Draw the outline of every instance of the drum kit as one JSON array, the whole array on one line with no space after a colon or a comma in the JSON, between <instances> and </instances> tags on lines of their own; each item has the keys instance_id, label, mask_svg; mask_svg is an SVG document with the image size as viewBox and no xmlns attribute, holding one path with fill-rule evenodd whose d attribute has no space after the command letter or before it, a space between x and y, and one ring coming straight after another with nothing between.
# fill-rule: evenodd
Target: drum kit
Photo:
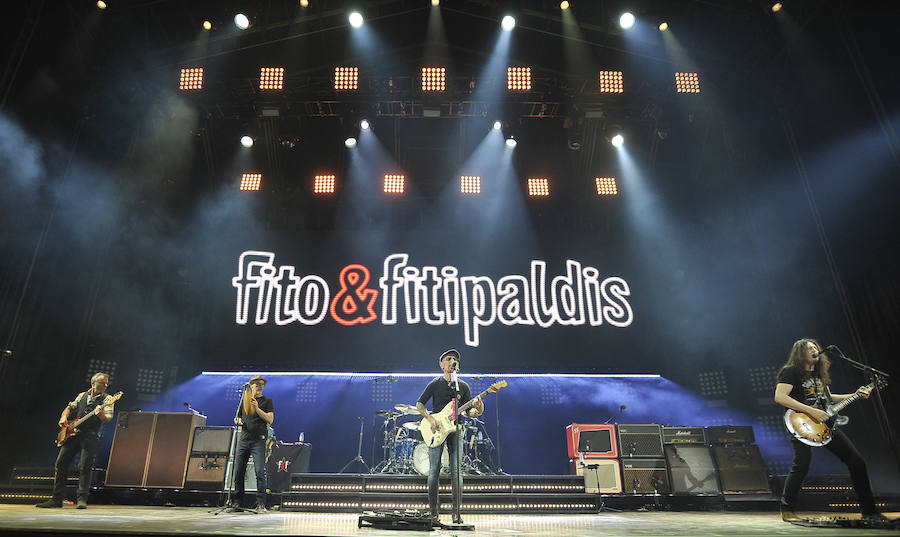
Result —
<instances>
[{"instance_id":1,"label":"drum kit","mask_svg":"<svg viewBox=\"0 0 900 537\"><path fill-rule=\"evenodd\" d=\"M376 415L385 419L382 428L384 459L373 469L373 473L398 474L414 474L427 475L429 468L429 447L424 443L418 430L418 424L422 417L414 405L398 404L392 409L377 411ZM494 445L485 429L483 421L473 418L466 418L461 426L462 440L462 474L467 475L497 475L493 460ZM441 457L441 474L449 474L449 455L445 445Z\"/></svg>"}]
</instances>

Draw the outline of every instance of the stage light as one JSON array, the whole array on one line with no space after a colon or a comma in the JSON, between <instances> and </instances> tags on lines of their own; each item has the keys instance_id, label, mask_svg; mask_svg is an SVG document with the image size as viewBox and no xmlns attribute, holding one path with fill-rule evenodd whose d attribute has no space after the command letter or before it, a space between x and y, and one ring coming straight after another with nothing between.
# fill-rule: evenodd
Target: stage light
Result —
<instances>
[{"instance_id":1,"label":"stage light","mask_svg":"<svg viewBox=\"0 0 900 537\"><path fill-rule=\"evenodd\" d=\"M300 0L300 6L303 8L307 8L309 5L309 0Z\"/></svg>"},{"instance_id":2,"label":"stage light","mask_svg":"<svg viewBox=\"0 0 900 537\"><path fill-rule=\"evenodd\" d=\"M617 195L618 193L616 181L615 177L596 177L595 182L598 196L604 196Z\"/></svg>"},{"instance_id":3,"label":"stage light","mask_svg":"<svg viewBox=\"0 0 900 537\"><path fill-rule=\"evenodd\" d=\"M771 7L771 9L773 13L777 12L781 10L783 6L783 4L779 2L775 2Z\"/></svg>"},{"instance_id":4,"label":"stage light","mask_svg":"<svg viewBox=\"0 0 900 537\"><path fill-rule=\"evenodd\" d=\"M360 128L363 130L367 130L370 128L370 124L368 120L364 119L360 121Z\"/></svg>"},{"instance_id":5,"label":"stage light","mask_svg":"<svg viewBox=\"0 0 900 537\"><path fill-rule=\"evenodd\" d=\"M617 148L622 146L624 143L624 138L621 134L617 134L612 137L610 141L613 146Z\"/></svg>"},{"instance_id":6,"label":"stage light","mask_svg":"<svg viewBox=\"0 0 900 537\"><path fill-rule=\"evenodd\" d=\"M498 120L493 123L493 130L500 130L502 127L502 123Z\"/></svg>"},{"instance_id":7,"label":"stage light","mask_svg":"<svg viewBox=\"0 0 900 537\"><path fill-rule=\"evenodd\" d=\"M464 194L480 194L481 190L481 180L480 176L461 176L460 188L460 192Z\"/></svg>"},{"instance_id":8,"label":"stage light","mask_svg":"<svg viewBox=\"0 0 900 537\"><path fill-rule=\"evenodd\" d=\"M207 31L209 31L212 29L212 25L211 21L207 20L204 20L202 24L202 28Z\"/></svg>"},{"instance_id":9,"label":"stage light","mask_svg":"<svg viewBox=\"0 0 900 537\"><path fill-rule=\"evenodd\" d=\"M358 90L358 67L335 67L334 78L334 90Z\"/></svg>"},{"instance_id":10,"label":"stage light","mask_svg":"<svg viewBox=\"0 0 900 537\"><path fill-rule=\"evenodd\" d=\"M354 148L357 144L357 139L354 137L348 137L345 141L344 143L345 147L350 148Z\"/></svg>"},{"instance_id":11,"label":"stage light","mask_svg":"<svg viewBox=\"0 0 900 537\"><path fill-rule=\"evenodd\" d=\"M511 148L515 148L517 145L517 141L511 136L506 139L505 144L507 147Z\"/></svg>"},{"instance_id":12,"label":"stage light","mask_svg":"<svg viewBox=\"0 0 900 537\"><path fill-rule=\"evenodd\" d=\"M431 0L431 5L434 7L438 7L440 3L440 1L438 0Z\"/></svg>"},{"instance_id":13,"label":"stage light","mask_svg":"<svg viewBox=\"0 0 900 537\"><path fill-rule=\"evenodd\" d=\"M443 67L423 67L421 71L421 88L423 92L437 92L445 90L446 78L446 69Z\"/></svg>"},{"instance_id":14,"label":"stage light","mask_svg":"<svg viewBox=\"0 0 900 537\"><path fill-rule=\"evenodd\" d=\"M335 175L316 175L314 178L314 193L321 194L329 194L335 192L335 187L336 179Z\"/></svg>"},{"instance_id":15,"label":"stage light","mask_svg":"<svg viewBox=\"0 0 900 537\"><path fill-rule=\"evenodd\" d=\"M348 17L348 21L353 28L360 28L363 24L364 20L362 15L358 12L352 12Z\"/></svg>"},{"instance_id":16,"label":"stage light","mask_svg":"<svg viewBox=\"0 0 900 537\"><path fill-rule=\"evenodd\" d=\"M98 0L96 4L99 9L101 10L105 10L107 6L106 2L102 0Z\"/></svg>"},{"instance_id":17,"label":"stage light","mask_svg":"<svg viewBox=\"0 0 900 537\"><path fill-rule=\"evenodd\" d=\"M250 22L247 16L241 13L235 14L234 21L236 27L242 30L246 30L249 26Z\"/></svg>"},{"instance_id":18,"label":"stage light","mask_svg":"<svg viewBox=\"0 0 900 537\"><path fill-rule=\"evenodd\" d=\"M549 196L549 180L546 178L528 178L527 183L528 195L532 197L544 197Z\"/></svg>"},{"instance_id":19,"label":"stage light","mask_svg":"<svg viewBox=\"0 0 900 537\"><path fill-rule=\"evenodd\" d=\"M248 148L252 147L254 145L254 141L252 137L248 135L245 135L241 137L240 142L243 147Z\"/></svg>"},{"instance_id":20,"label":"stage light","mask_svg":"<svg viewBox=\"0 0 900 537\"><path fill-rule=\"evenodd\" d=\"M620 71L600 71L598 74L598 85L600 93L624 93L623 78L623 73Z\"/></svg>"},{"instance_id":21,"label":"stage light","mask_svg":"<svg viewBox=\"0 0 900 537\"><path fill-rule=\"evenodd\" d=\"M692 72L676 72L675 76L676 92L681 93L700 93L699 81L699 77L698 73Z\"/></svg>"},{"instance_id":22,"label":"stage light","mask_svg":"<svg viewBox=\"0 0 900 537\"><path fill-rule=\"evenodd\" d=\"M670 25L666 22L664 21L660 23L658 27L659 31L663 32L668 30L669 26Z\"/></svg>"},{"instance_id":23,"label":"stage light","mask_svg":"<svg viewBox=\"0 0 900 537\"><path fill-rule=\"evenodd\" d=\"M508 91L530 91L532 87L531 67L508 67L507 73Z\"/></svg>"},{"instance_id":24,"label":"stage light","mask_svg":"<svg viewBox=\"0 0 900 537\"><path fill-rule=\"evenodd\" d=\"M620 17L619 22L620 26L624 29L628 29L632 27L635 23L635 19L634 15L629 12L624 12Z\"/></svg>"},{"instance_id":25,"label":"stage light","mask_svg":"<svg viewBox=\"0 0 900 537\"><path fill-rule=\"evenodd\" d=\"M241 178L240 187L240 191L258 191L260 190L262 174L258 173L244 173Z\"/></svg>"},{"instance_id":26,"label":"stage light","mask_svg":"<svg viewBox=\"0 0 900 537\"><path fill-rule=\"evenodd\" d=\"M260 73L259 90L283 90L284 67L262 67Z\"/></svg>"},{"instance_id":27,"label":"stage light","mask_svg":"<svg viewBox=\"0 0 900 537\"><path fill-rule=\"evenodd\" d=\"M182 68L180 72L179 89L182 90L202 90L203 74L203 68Z\"/></svg>"},{"instance_id":28,"label":"stage light","mask_svg":"<svg viewBox=\"0 0 900 537\"><path fill-rule=\"evenodd\" d=\"M568 9L569 7L569 2L566 0L562 0L559 5L560 9L564 11Z\"/></svg>"},{"instance_id":29,"label":"stage light","mask_svg":"<svg viewBox=\"0 0 900 537\"><path fill-rule=\"evenodd\" d=\"M504 31L511 31L516 26L516 21L514 17L508 15L503 17L501 22L501 26Z\"/></svg>"},{"instance_id":30,"label":"stage light","mask_svg":"<svg viewBox=\"0 0 900 537\"><path fill-rule=\"evenodd\" d=\"M385 193L394 194L401 194L404 192L405 184L405 176L397 174L384 174L384 184L383 188Z\"/></svg>"}]
</instances>

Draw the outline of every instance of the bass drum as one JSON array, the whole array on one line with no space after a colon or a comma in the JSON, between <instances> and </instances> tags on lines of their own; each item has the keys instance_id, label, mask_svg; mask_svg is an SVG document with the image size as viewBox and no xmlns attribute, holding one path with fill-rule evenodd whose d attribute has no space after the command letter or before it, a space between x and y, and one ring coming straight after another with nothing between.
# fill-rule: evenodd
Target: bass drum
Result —
<instances>
[{"instance_id":1,"label":"bass drum","mask_svg":"<svg viewBox=\"0 0 900 537\"><path fill-rule=\"evenodd\" d=\"M415 470L421 475L428 475L429 467L429 448L424 442L420 442L414 449L413 462ZM449 474L449 456L445 443L442 447L441 462L441 474Z\"/></svg>"}]
</instances>

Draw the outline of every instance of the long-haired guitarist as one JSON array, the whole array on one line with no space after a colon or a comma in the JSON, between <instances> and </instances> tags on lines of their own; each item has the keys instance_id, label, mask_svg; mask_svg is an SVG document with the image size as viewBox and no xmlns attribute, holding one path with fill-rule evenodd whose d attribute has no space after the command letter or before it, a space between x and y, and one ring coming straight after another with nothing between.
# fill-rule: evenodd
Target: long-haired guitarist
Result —
<instances>
[{"instance_id":1,"label":"long-haired guitarist","mask_svg":"<svg viewBox=\"0 0 900 537\"><path fill-rule=\"evenodd\" d=\"M109 383L109 376L101 371L92 375L90 389L80 393L62 411L58 424L62 428L67 427L71 421L92 415L78 426L77 433L70 437L61 445L55 465L54 486L52 498L35 506L45 508L60 508L65 495L69 467L77 454L82 453L78 464L80 475L77 491L77 509L86 509L91 486L92 468L99 449L101 426L112 419L114 411L112 404L105 404L107 397L106 391Z\"/></svg>"},{"instance_id":2,"label":"long-haired guitarist","mask_svg":"<svg viewBox=\"0 0 900 537\"><path fill-rule=\"evenodd\" d=\"M831 381L829 359L816 340L805 338L795 341L788 359L778 373L774 399L776 403L794 411L806 414L819 423L827 422L830 417L827 412L813 405L822 401L840 402L855 394L831 394L828 387ZM876 508L864 460L848 437L839 429L834 429L832 441L824 445L848 467L863 516L875 518L880 516ZM813 448L792 436L791 443L794 455L792 467L785 483L781 500L782 517L787 521L797 518L794 513L802 483L809 470ZM862 386L856 391L861 397L869 398L871 388Z\"/></svg>"},{"instance_id":3,"label":"long-haired guitarist","mask_svg":"<svg viewBox=\"0 0 900 537\"><path fill-rule=\"evenodd\" d=\"M439 365L443 374L428 383L416 404L416 408L429 423L434 431L440 430L441 425L427 410L425 404L432 399L432 412L440 412L457 394L456 382L452 382L454 374L459 371L460 355L457 350L451 349L444 352L439 359ZM433 524L440 527L438 494L442 452L444 447L441 443L440 445L429 447L428 491L430 511ZM445 440L447 447L450 463L451 483L454 503L458 497L455 491L461 490L462 483L458 479L456 451L460 449L460 435L454 431ZM457 378L459 390L458 407L468 402L472 397L470 388L467 383ZM466 413L470 418L484 413L484 405L479 397Z\"/></svg>"}]
</instances>

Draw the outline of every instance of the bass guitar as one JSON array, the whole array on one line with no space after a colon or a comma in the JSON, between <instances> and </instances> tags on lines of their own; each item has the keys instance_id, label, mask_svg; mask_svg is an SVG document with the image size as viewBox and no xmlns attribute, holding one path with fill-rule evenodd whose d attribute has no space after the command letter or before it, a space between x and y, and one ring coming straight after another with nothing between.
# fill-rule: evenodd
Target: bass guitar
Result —
<instances>
[{"instance_id":1,"label":"bass guitar","mask_svg":"<svg viewBox=\"0 0 900 537\"><path fill-rule=\"evenodd\" d=\"M56 446L61 447L67 440L78 432L77 427L79 426L91 417L95 415L95 410L80 418L80 419L68 421L65 426L61 427L56 440ZM116 402L124 395L121 391L114 395L107 395L103 402L98 407L114 404Z\"/></svg>"},{"instance_id":2,"label":"bass guitar","mask_svg":"<svg viewBox=\"0 0 900 537\"><path fill-rule=\"evenodd\" d=\"M847 406L863 397L858 392L837 403L829 405L821 396L813 406L822 409L829 415L829 419L822 423L818 422L808 414L790 409L786 410L783 417L784 424L790 434L795 438L805 444L815 447L827 445L833 439L833 431L839 421L838 413ZM879 378L877 382L879 389L887 386L887 379ZM875 381L865 386L871 391L875 386Z\"/></svg>"},{"instance_id":3,"label":"bass guitar","mask_svg":"<svg viewBox=\"0 0 900 537\"><path fill-rule=\"evenodd\" d=\"M451 400L439 413L435 413L431 415L441 427L437 431L433 431L430 423L426 418L419 422L418 429L422 436L424 443L430 447L435 447L441 445L445 440L449 434L455 430L456 426L453 422L455 400ZM495 393L508 385L505 380L501 380L489 386L489 388L456 409L456 413L461 413L465 412L474 406L474 402L479 398L490 393Z\"/></svg>"}]
</instances>

